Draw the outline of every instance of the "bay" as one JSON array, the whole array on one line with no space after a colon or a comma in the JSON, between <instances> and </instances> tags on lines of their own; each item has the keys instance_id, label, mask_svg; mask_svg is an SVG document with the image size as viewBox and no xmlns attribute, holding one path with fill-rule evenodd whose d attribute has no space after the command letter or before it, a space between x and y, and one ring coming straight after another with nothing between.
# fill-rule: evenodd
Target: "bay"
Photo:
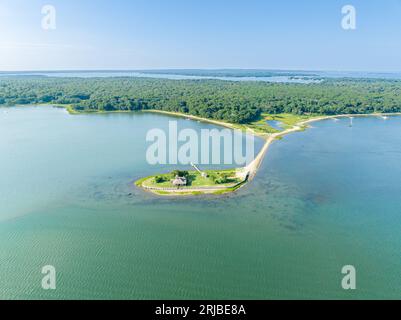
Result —
<instances>
[{"instance_id":1,"label":"bay","mask_svg":"<svg viewBox=\"0 0 401 320\"><path fill-rule=\"evenodd\" d=\"M152 128L167 128L168 117L152 114L69 115L62 109L24 107L20 108L0 108L0 298L47 299L232 299L359 298L398 299L401 291L400 271L401 179L401 118L356 118L351 129L347 119L321 121L306 131L293 134L273 144L255 180L237 193L225 196L209 196L180 199L155 197L135 188L132 182L141 177L171 168L148 166L145 157L147 131ZM41 287L41 267L51 264L57 269L57 290L44 292ZM341 289L341 270L344 265L354 265L357 271L357 290L351 292ZM212 125L179 119L180 125L199 130Z\"/></svg>"}]
</instances>

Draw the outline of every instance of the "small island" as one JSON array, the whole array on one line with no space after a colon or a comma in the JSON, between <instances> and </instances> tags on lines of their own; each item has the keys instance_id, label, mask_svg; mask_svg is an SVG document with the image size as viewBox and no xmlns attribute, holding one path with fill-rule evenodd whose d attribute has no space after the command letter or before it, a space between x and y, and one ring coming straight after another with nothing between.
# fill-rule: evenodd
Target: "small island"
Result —
<instances>
[{"instance_id":1,"label":"small island","mask_svg":"<svg viewBox=\"0 0 401 320\"><path fill-rule=\"evenodd\" d=\"M217 194L219 195L232 192L238 189L246 183L248 178L247 174L244 175L244 171L239 169L221 170L212 170L200 171L194 164L195 170L191 171L175 170L170 173L147 177L139 180L135 184L145 190L158 195L189 195L212 194Z\"/></svg>"},{"instance_id":2,"label":"small island","mask_svg":"<svg viewBox=\"0 0 401 320\"><path fill-rule=\"evenodd\" d=\"M180 113L152 110L148 112L160 113L171 116L182 117L193 120L207 122L237 130L248 130L248 132L265 140L265 143L261 150L252 162L245 167L226 170L211 170L201 171L198 166L192 163L193 171L185 171L175 170L171 173L161 174L143 178L135 182L136 186L154 194L162 196L191 196L206 194L211 194L220 195L234 192L241 188L254 178L258 170L271 143L289 133L305 129L308 122L316 121L322 119L322 116L310 115L294 115L288 114L272 115L264 114L257 120L246 125L242 125L202 118ZM282 127L280 129L274 128L270 125L270 121L276 121L280 123Z\"/></svg>"}]
</instances>

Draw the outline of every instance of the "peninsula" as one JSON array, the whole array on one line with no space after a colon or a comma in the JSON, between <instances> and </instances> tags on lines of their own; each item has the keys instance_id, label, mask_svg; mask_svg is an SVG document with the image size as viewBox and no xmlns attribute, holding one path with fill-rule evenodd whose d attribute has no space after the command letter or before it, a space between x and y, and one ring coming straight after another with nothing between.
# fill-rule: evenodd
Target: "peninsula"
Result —
<instances>
[{"instance_id":1,"label":"peninsula","mask_svg":"<svg viewBox=\"0 0 401 320\"><path fill-rule=\"evenodd\" d=\"M236 191L254 178L272 142L292 132L304 130L310 122L337 117L375 116L401 113L401 80L357 78L324 78L309 83L271 83L260 81L232 81L215 79L189 80L155 79L135 77L79 78L60 78L49 76L43 77L32 75L28 76L4 76L0 88L0 106L42 105L46 104L65 108L72 114L92 113L131 112L155 112L223 126L232 129L247 130L265 140L264 146L253 162L244 168L234 168L227 172L218 171L206 172L203 176L196 169L178 175L173 173L145 178L137 181L136 185L148 191L162 195L187 195L211 193L218 194ZM281 124L277 129L276 123Z\"/></svg>"},{"instance_id":2,"label":"peninsula","mask_svg":"<svg viewBox=\"0 0 401 320\"><path fill-rule=\"evenodd\" d=\"M307 129L310 123L330 119L374 116L378 117L399 116L400 113L347 114L323 116L321 115L304 115L298 116L290 114L268 115L264 114L261 119L248 125L239 125L226 122L213 120L174 112L151 110L150 112L159 113L171 116L180 117L214 124L233 129L247 129L254 135L264 139L265 143L260 151L253 161L245 167L228 170L210 170L202 172L193 164L195 170L191 171L180 171L176 170L171 173L152 176L143 178L135 182L135 185L145 190L161 196L190 196L206 194L212 194L219 195L234 192L243 187L255 177L271 144L275 141L291 133ZM279 121L282 126L282 130L274 129L269 125L269 121ZM260 125L255 130L255 126L258 124Z\"/></svg>"}]
</instances>

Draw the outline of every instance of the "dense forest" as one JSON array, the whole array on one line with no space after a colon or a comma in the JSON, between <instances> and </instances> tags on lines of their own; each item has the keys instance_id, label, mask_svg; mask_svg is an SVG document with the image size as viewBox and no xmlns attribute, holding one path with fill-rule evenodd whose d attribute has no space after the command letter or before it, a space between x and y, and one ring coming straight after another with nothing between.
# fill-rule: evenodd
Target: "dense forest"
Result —
<instances>
[{"instance_id":1,"label":"dense forest","mask_svg":"<svg viewBox=\"0 0 401 320\"><path fill-rule=\"evenodd\" d=\"M77 111L107 111L155 109L187 113L198 116L238 123L246 123L257 119L261 113L286 113L303 114L312 113L329 115L336 114L386 112L401 112L401 81L394 80L360 79L327 79L321 83L301 84L254 82L237 82L213 80L176 80L141 78L65 78L30 76L18 76L16 77L0 77L0 105L8 105L50 103L70 105Z\"/></svg>"}]
</instances>

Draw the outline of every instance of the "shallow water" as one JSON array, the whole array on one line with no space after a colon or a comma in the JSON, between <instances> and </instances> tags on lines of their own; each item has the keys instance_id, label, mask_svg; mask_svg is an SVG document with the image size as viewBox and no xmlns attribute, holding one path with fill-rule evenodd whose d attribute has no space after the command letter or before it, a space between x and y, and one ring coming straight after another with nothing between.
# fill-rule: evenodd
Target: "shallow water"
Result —
<instances>
[{"instance_id":1,"label":"shallow water","mask_svg":"<svg viewBox=\"0 0 401 320\"><path fill-rule=\"evenodd\" d=\"M150 114L126 114L70 116L64 110L45 108L14 108L0 114L0 298L144 298L161 299L192 298L263 299L280 298L400 298L401 286L400 274L401 172L401 118L356 118L352 129L347 119L314 123L312 129L290 135L273 144L256 179L236 194L219 197L212 196L186 199L157 198L132 187L132 180L166 169L147 165L144 155L146 150L145 135L150 128L166 127L167 117ZM357 291L347 292L341 289L341 267L350 264L357 268ZM57 290L49 292L41 289L41 267L51 264L57 269ZM199 130L212 125L180 120L181 124Z\"/></svg>"},{"instance_id":2,"label":"shallow water","mask_svg":"<svg viewBox=\"0 0 401 320\"><path fill-rule=\"evenodd\" d=\"M269 126L276 130L281 131L284 129L284 126L282 122L281 121L273 120L268 120L267 123Z\"/></svg>"}]
</instances>

